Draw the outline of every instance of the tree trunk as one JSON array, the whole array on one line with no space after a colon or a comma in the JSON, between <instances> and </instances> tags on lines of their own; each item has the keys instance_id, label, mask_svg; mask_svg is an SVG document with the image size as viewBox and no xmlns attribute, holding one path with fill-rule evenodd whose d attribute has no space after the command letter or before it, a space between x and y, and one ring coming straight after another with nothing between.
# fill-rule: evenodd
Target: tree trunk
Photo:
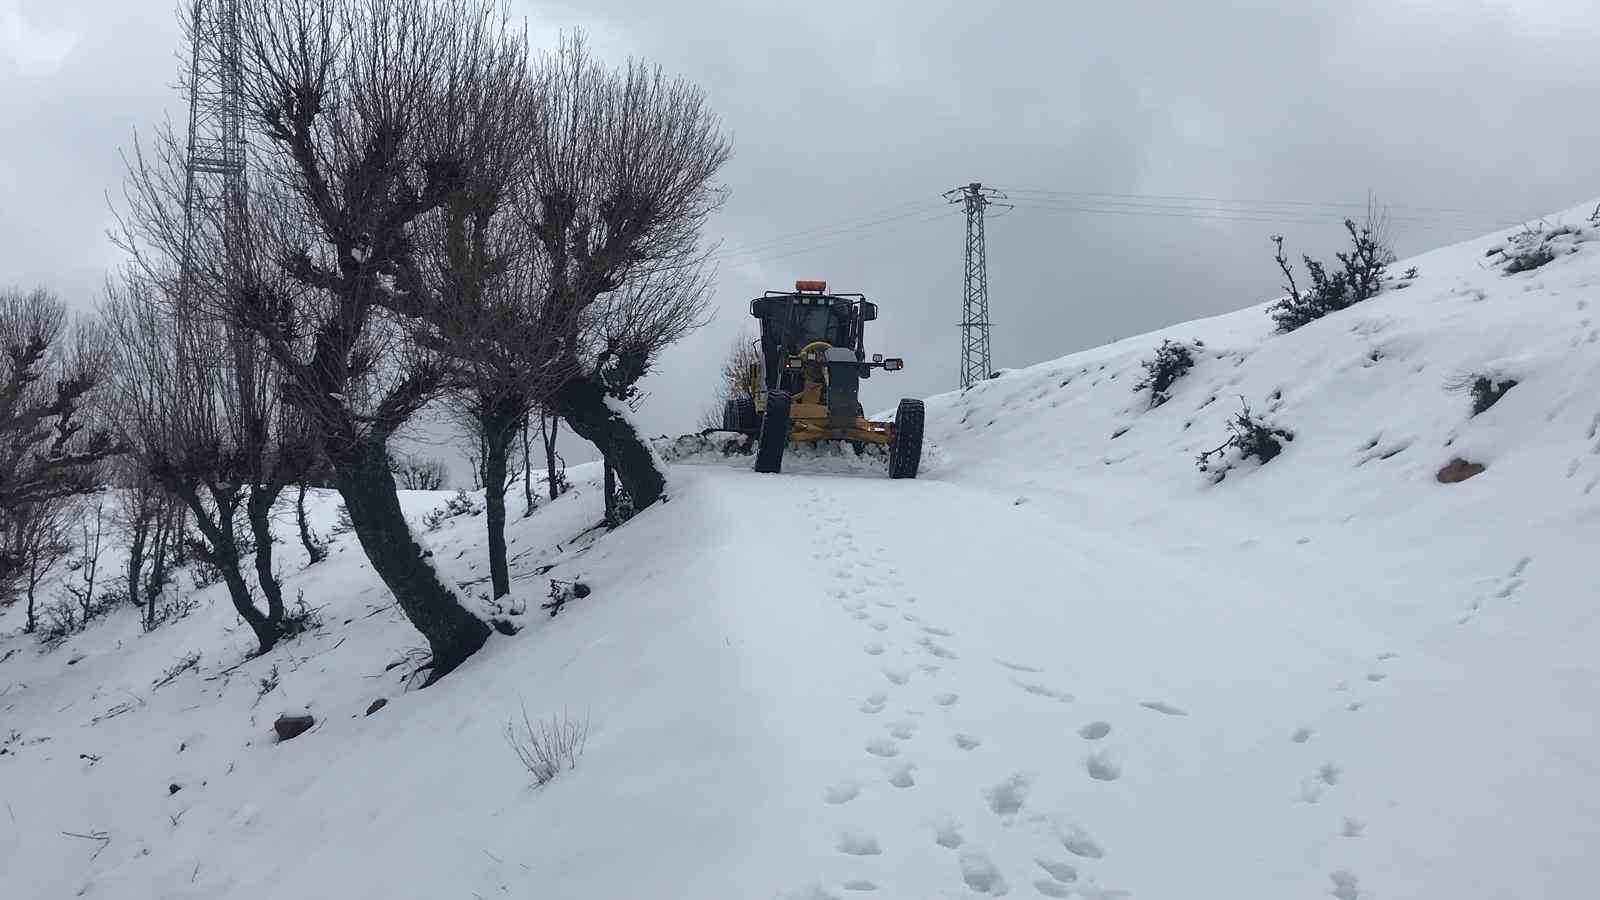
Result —
<instances>
[{"instance_id":1,"label":"tree trunk","mask_svg":"<svg viewBox=\"0 0 1600 900\"><path fill-rule=\"evenodd\" d=\"M559 426L561 420L558 415L547 415L541 411L541 432L544 445L547 466L546 473L547 483L550 499L553 501L559 498L560 486L557 481L557 455L555 449Z\"/></svg>"},{"instance_id":2,"label":"tree trunk","mask_svg":"<svg viewBox=\"0 0 1600 900\"><path fill-rule=\"evenodd\" d=\"M616 507L616 486L615 469L608 459L604 459L603 466L604 521L607 527L613 528L617 526Z\"/></svg>"},{"instance_id":3,"label":"tree trunk","mask_svg":"<svg viewBox=\"0 0 1600 900\"><path fill-rule=\"evenodd\" d=\"M515 418L498 411L479 418L483 451L483 466L486 518L493 597L497 599L509 593L509 574L505 533L505 499L509 452L516 430Z\"/></svg>"},{"instance_id":4,"label":"tree trunk","mask_svg":"<svg viewBox=\"0 0 1600 900\"><path fill-rule=\"evenodd\" d=\"M413 539L400 506L394 479L388 468L383 445L360 441L339 452L330 452L337 482L354 530L373 567L413 624L429 642L433 660L427 685L449 673L483 645L490 632L489 626L462 606L454 593L443 584L420 546Z\"/></svg>"},{"instance_id":5,"label":"tree trunk","mask_svg":"<svg viewBox=\"0 0 1600 900\"><path fill-rule=\"evenodd\" d=\"M24 631L31 634L35 631L37 627L35 590L38 579L36 573L37 563L35 554L30 553L29 557L26 594L27 598L27 604L26 619Z\"/></svg>"},{"instance_id":6,"label":"tree trunk","mask_svg":"<svg viewBox=\"0 0 1600 900\"><path fill-rule=\"evenodd\" d=\"M196 517L196 524L203 537L205 561L219 570L237 613L252 629L259 643L259 655L270 651L281 636L281 620L271 620L256 607L240 569L240 561L234 529L234 520L239 500L227 487L209 489L212 496L214 517L209 515L195 486L169 483L169 489L183 500Z\"/></svg>"},{"instance_id":7,"label":"tree trunk","mask_svg":"<svg viewBox=\"0 0 1600 900\"><path fill-rule=\"evenodd\" d=\"M274 482L250 485L246 507L254 543L254 563L258 581L267 602L267 619L280 629L285 618L285 612L281 588L272 567L271 509L284 485Z\"/></svg>"},{"instance_id":8,"label":"tree trunk","mask_svg":"<svg viewBox=\"0 0 1600 900\"><path fill-rule=\"evenodd\" d=\"M562 416L577 434L595 445L616 470L617 477L633 499L636 510L642 510L664 496L666 483L664 473L657 468L655 454L629 421L609 406L601 385L592 378L574 378L565 383L555 396Z\"/></svg>"},{"instance_id":9,"label":"tree trunk","mask_svg":"<svg viewBox=\"0 0 1600 900\"><path fill-rule=\"evenodd\" d=\"M531 463L530 424L531 419L525 415L521 430L521 436L523 455L523 475L525 502L524 518L531 515L534 509L534 499Z\"/></svg>"},{"instance_id":10,"label":"tree trunk","mask_svg":"<svg viewBox=\"0 0 1600 900\"><path fill-rule=\"evenodd\" d=\"M142 506L135 511L131 529L131 535L127 568L129 602L141 610L145 630L149 630L153 619L153 607L146 610L141 600L141 588L140 577L142 573L146 540L150 524L147 512Z\"/></svg>"},{"instance_id":11,"label":"tree trunk","mask_svg":"<svg viewBox=\"0 0 1600 900\"><path fill-rule=\"evenodd\" d=\"M306 485L302 481L298 486L298 491L296 501L296 516L300 539L307 553L309 561L307 565L314 565L327 557L327 549L314 536L309 527L305 505Z\"/></svg>"}]
</instances>

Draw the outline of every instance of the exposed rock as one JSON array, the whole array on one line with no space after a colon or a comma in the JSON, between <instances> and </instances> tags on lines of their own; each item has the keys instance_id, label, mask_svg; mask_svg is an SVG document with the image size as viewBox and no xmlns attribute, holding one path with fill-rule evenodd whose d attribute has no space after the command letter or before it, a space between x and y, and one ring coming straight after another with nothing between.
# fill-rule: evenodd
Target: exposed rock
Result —
<instances>
[{"instance_id":1,"label":"exposed rock","mask_svg":"<svg viewBox=\"0 0 1600 900\"><path fill-rule=\"evenodd\" d=\"M1436 478L1439 483L1449 484L1462 482L1486 470L1484 465L1467 461L1458 457L1453 459L1437 472Z\"/></svg>"},{"instance_id":2,"label":"exposed rock","mask_svg":"<svg viewBox=\"0 0 1600 900\"><path fill-rule=\"evenodd\" d=\"M174 783L170 783L168 788L169 792L169 796L177 793L182 789L181 785Z\"/></svg>"},{"instance_id":3,"label":"exposed rock","mask_svg":"<svg viewBox=\"0 0 1600 900\"><path fill-rule=\"evenodd\" d=\"M368 717L386 706L388 702L386 698L378 698L370 704L366 711Z\"/></svg>"},{"instance_id":4,"label":"exposed rock","mask_svg":"<svg viewBox=\"0 0 1600 900\"><path fill-rule=\"evenodd\" d=\"M282 715L275 721L274 727L280 742L289 740L300 735L315 725L315 718L309 714L301 715Z\"/></svg>"}]
</instances>

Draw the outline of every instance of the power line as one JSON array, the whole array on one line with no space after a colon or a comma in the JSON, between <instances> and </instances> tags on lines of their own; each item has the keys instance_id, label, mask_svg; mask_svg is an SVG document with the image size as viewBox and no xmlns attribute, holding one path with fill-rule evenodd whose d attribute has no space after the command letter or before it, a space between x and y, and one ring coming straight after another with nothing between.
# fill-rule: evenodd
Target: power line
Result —
<instances>
[{"instance_id":1,"label":"power line","mask_svg":"<svg viewBox=\"0 0 1600 900\"><path fill-rule=\"evenodd\" d=\"M867 228L923 213L930 202L926 197L918 199L897 204L800 231L770 237L719 249L715 255L722 258L762 253L802 238L826 237L831 233L840 233ZM890 215L881 214L896 211Z\"/></svg>"},{"instance_id":2,"label":"power line","mask_svg":"<svg viewBox=\"0 0 1600 900\"><path fill-rule=\"evenodd\" d=\"M1031 194L1080 198L1107 198L1140 201L1165 201L1202 202L1261 207L1288 206L1353 209L1366 209L1366 201L1240 200L1197 195L1094 192L1080 192L1025 188L1013 188L1009 192L1020 195ZM1460 207L1440 207L1409 204L1382 204L1387 209L1424 212L1478 215L1521 221L1527 217L1509 210Z\"/></svg>"},{"instance_id":3,"label":"power line","mask_svg":"<svg viewBox=\"0 0 1600 900\"><path fill-rule=\"evenodd\" d=\"M847 235L847 232L877 227L892 222L900 222L915 216L921 216L904 223L906 227L946 218L951 214L942 207L938 212L930 215L922 209L841 230L825 236L822 242L792 249L786 248L782 243L763 249L733 253L715 252L707 258L713 261L733 261L743 264L759 264L832 247L846 245L873 238L875 234Z\"/></svg>"}]
</instances>

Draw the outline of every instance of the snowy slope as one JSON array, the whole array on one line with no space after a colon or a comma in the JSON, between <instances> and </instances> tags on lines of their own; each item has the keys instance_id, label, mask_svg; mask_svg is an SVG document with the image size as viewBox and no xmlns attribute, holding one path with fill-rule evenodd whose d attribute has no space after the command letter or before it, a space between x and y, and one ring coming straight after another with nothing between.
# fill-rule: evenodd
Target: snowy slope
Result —
<instances>
[{"instance_id":1,"label":"snowy slope","mask_svg":"<svg viewBox=\"0 0 1600 900\"><path fill-rule=\"evenodd\" d=\"M0 865L7 897L983 897L1475 898L1588 896L1587 854L1600 844L1596 591L1588 565L1600 521L1600 346L1588 306L1600 300L1600 249L1589 243L1535 271L1506 277L1484 255L1496 236L1417 257L1414 283L1284 336L1258 307L1097 348L929 400L930 454L917 482L890 482L863 460L799 459L778 477L708 454L674 463L671 499L600 539L596 472L573 470L579 490L511 524L515 596L534 607L522 634L501 637L439 686L409 692L391 663L422 642L392 608L349 537L328 562L305 570L286 541L287 591L325 608L322 630L241 665L248 640L214 587L202 612L145 636L130 615L97 625L50 654L18 634L0 635ZM544 788L532 788L500 731L525 708L535 718L566 711L591 726L582 760ZM1240 395L1297 436L1278 459L1215 483L1194 468L1194 455L1219 444ZM1204 341L1196 366L1155 410L1131 388L1161 338ZM481 519L464 518L426 536L447 577L475 592L482 584ZM1450 382L1475 371L1520 383L1478 417ZM536 610L551 577L583 579L594 591L553 620ZM291 743L274 743L271 720L307 708L321 724ZM1472 480L1444 486L1433 473L1457 455L1488 467ZM203 651L200 669L156 690L151 681L190 650ZM408 499L418 517L445 494ZM257 697L274 665L279 686Z\"/></svg>"}]
</instances>

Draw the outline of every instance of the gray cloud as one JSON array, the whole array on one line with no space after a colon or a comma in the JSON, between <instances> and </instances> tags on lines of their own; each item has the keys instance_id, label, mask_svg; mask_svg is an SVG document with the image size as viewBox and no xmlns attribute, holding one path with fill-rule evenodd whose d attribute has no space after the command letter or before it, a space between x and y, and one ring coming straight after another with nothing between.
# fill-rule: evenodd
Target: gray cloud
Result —
<instances>
[{"instance_id":1,"label":"gray cloud","mask_svg":"<svg viewBox=\"0 0 1600 900\"><path fill-rule=\"evenodd\" d=\"M716 322L665 354L643 419L654 431L688 431L705 403L719 356L746 322L746 300L805 276L869 294L884 306L872 348L909 357L907 372L871 381L868 406L952 388L957 372L961 219L938 194L973 179L1010 190L1018 208L990 223L989 244L996 364L1017 367L1119 337L1261 301L1277 290L1267 234L1283 232L1292 251L1329 255L1339 238L1337 202L1361 202L1369 190L1395 206L1394 238L1402 255L1450 242L1590 197L1600 123L1588 112L1600 9L1576 0L1280 2L1237 0L1105 3L805 2L594 0L580 4L523 3L533 36L547 45L559 30L583 26L604 57L643 56L704 86L735 142L735 157L723 174L731 192L710 236L722 241ZM69 2L0 4L0 119L10 124L0 147L0 282L47 283L73 298L91 299L115 255L105 241L105 192L117 190L120 146L179 106L172 92L176 32L170 3Z\"/></svg>"}]
</instances>

